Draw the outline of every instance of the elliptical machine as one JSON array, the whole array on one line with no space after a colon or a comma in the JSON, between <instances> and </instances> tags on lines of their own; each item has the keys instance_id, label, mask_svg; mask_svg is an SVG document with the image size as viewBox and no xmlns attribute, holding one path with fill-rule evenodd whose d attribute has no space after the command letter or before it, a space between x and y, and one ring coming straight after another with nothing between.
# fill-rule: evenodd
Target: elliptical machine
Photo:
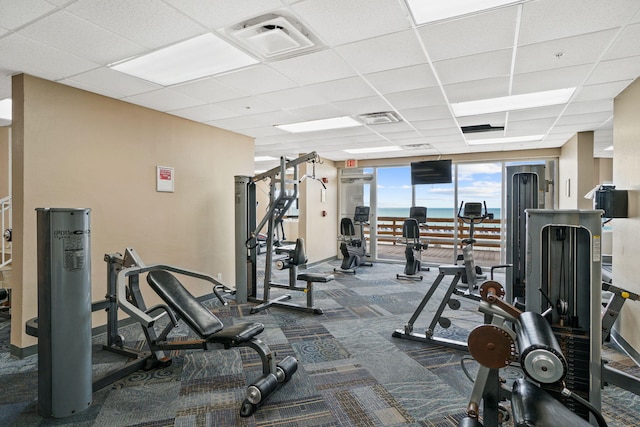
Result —
<instances>
[{"instance_id":1,"label":"elliptical machine","mask_svg":"<svg viewBox=\"0 0 640 427\"><path fill-rule=\"evenodd\" d=\"M367 261L367 249L366 240L364 234L364 225L368 224L370 208L367 206L356 206L353 220L347 217L343 218L340 223L340 235L339 240L341 240L340 249L343 259L340 268L334 268L334 272L338 272L355 274L358 267L363 266L372 266L371 262ZM359 227L359 235L357 238L354 224Z\"/></svg>"},{"instance_id":2,"label":"elliptical machine","mask_svg":"<svg viewBox=\"0 0 640 427\"><path fill-rule=\"evenodd\" d=\"M477 202L466 202L462 201L457 216L460 220L469 225L469 237L461 240L465 246L463 249L463 253L458 255L456 261L464 261L472 257L473 246L476 241L474 237L474 226L481 223L488 219L493 219L493 213L488 213L485 200L483 203ZM477 279L485 279L487 275L483 275L482 268L476 265L474 272L470 272L464 271L461 278L461 282L465 284L469 284L468 275L475 274ZM468 262L464 265L470 265Z\"/></svg>"},{"instance_id":3,"label":"elliptical machine","mask_svg":"<svg viewBox=\"0 0 640 427\"><path fill-rule=\"evenodd\" d=\"M428 249L428 242L423 242L420 237L420 225L425 225L427 220L427 207L410 207L410 217L404 220L402 232L403 242L406 245L405 254L406 261L404 270L404 274L396 274L397 279L418 280L422 280L423 276L418 273L421 271L421 257L422 251ZM424 271L430 271L427 267Z\"/></svg>"}]
</instances>

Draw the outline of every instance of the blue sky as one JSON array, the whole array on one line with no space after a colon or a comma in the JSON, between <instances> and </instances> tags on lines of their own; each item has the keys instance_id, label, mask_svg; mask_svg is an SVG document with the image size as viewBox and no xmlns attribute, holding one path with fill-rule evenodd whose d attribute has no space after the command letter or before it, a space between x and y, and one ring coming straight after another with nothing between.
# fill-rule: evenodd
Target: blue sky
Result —
<instances>
[{"instance_id":1,"label":"blue sky","mask_svg":"<svg viewBox=\"0 0 640 427\"><path fill-rule=\"evenodd\" d=\"M483 164L458 164L458 201L481 202L486 201L488 208L501 208L501 163L485 163ZM378 206L382 208L399 207L407 207L411 205L411 189L410 166L395 168L378 168ZM420 185L416 187L416 204L434 208L452 208L454 201L454 184L435 184L433 185Z\"/></svg>"}]
</instances>

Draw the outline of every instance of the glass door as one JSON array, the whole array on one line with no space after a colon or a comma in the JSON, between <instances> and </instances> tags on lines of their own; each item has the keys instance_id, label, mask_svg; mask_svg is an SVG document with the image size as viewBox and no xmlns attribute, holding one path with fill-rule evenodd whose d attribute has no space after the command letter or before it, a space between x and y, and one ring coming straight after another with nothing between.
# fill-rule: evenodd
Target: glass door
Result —
<instances>
[{"instance_id":1,"label":"glass door","mask_svg":"<svg viewBox=\"0 0 640 427\"><path fill-rule=\"evenodd\" d=\"M401 167L381 167L376 169L376 179L375 198L376 204L375 217L375 249L374 253L377 260L392 260L397 261L404 260L404 254L405 246L402 242L402 227L404 219L408 217L413 198L411 180L411 173L409 165Z\"/></svg>"}]
</instances>

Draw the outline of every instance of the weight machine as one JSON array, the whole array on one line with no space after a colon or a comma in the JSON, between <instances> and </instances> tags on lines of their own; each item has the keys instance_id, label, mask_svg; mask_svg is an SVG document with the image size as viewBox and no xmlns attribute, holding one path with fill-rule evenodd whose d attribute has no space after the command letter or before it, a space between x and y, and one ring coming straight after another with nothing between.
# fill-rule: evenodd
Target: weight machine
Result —
<instances>
[{"instance_id":1,"label":"weight machine","mask_svg":"<svg viewBox=\"0 0 640 427\"><path fill-rule=\"evenodd\" d=\"M424 277L418 273L421 271L421 263L422 251L428 249L428 242L422 242L420 234L420 225L426 225L427 219L427 207L410 207L410 217L404 220L402 231L403 242L406 246L405 251L405 257L406 261L404 270L404 274L396 274L397 279L420 280ZM424 270L429 272L429 267Z\"/></svg>"},{"instance_id":2,"label":"weight machine","mask_svg":"<svg viewBox=\"0 0 640 427\"><path fill-rule=\"evenodd\" d=\"M565 406L568 401L593 415L599 426L607 426L598 409L567 387L566 378L571 375L570 367L551 327L543 314L527 311L523 312L502 300L505 294L501 285L494 281L487 281L480 286L481 301L478 310L485 314L485 324L476 327L470 334L468 340L469 353L480 364L467 410L467 416L459 421L458 427L475 427L482 426L479 420L481 402L483 406L483 423L488 426L497 426L507 419L508 412L499 402L510 399L515 426L590 426L589 422ZM499 377L499 369L509 366L517 362L525 376L516 380L511 387L506 387ZM563 396L564 405L552 396ZM509 321L514 327L505 326Z\"/></svg>"},{"instance_id":3,"label":"weight machine","mask_svg":"<svg viewBox=\"0 0 640 427\"><path fill-rule=\"evenodd\" d=\"M525 288L526 240L526 209L545 209L545 189L546 185L545 174L545 165L532 165L506 166L507 177L505 226L506 230L506 262L514 267L506 271L506 279L505 283L506 301L515 302L517 306L524 307Z\"/></svg>"},{"instance_id":4,"label":"weight machine","mask_svg":"<svg viewBox=\"0 0 640 427\"><path fill-rule=\"evenodd\" d=\"M333 275L326 275L309 273L297 275L297 267L307 260L304 254L304 242L300 238L296 243L296 248L275 250L273 241L276 228L298 197L298 185L305 179L317 180L325 187L321 180L315 177L315 164L321 161L316 151L291 160L281 157L279 166L253 177L235 176L236 230L236 299L240 304L249 301L260 303L250 311L256 313L272 306L276 306L309 312L321 315L323 311L313 306L313 283L328 282L334 279ZM258 292L257 256L258 238L260 231L267 225L266 240L265 271L261 298ZM258 224L256 212L256 182L269 179L269 203L266 214ZM286 302L292 297L288 294L275 298L271 297L271 288L279 288L307 293L307 306ZM282 269L289 269L289 284L281 284L274 282L272 277L274 261ZM299 166L305 163L312 163L312 174L299 177L298 172ZM307 281L307 287L301 287L296 285L296 280ZM285 255L284 258L276 259L273 254ZM291 178L287 177L287 170L291 170Z\"/></svg>"},{"instance_id":5,"label":"weight machine","mask_svg":"<svg viewBox=\"0 0 640 427\"><path fill-rule=\"evenodd\" d=\"M362 266L372 266L373 264L367 260L368 255L366 239L364 233L364 225L368 224L370 211L369 206L356 206L353 221L347 217L341 219L340 228L341 235L338 240L341 240L340 249L343 259L340 268L334 268L335 272L356 274L356 269ZM358 227L359 233L358 238L356 235L354 224Z\"/></svg>"}]
</instances>

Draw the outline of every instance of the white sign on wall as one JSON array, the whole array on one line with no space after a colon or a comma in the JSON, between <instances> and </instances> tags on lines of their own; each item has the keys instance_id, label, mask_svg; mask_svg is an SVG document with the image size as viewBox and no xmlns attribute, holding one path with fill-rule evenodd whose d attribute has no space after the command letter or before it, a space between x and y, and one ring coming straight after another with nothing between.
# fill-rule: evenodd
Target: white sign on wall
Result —
<instances>
[{"instance_id":1,"label":"white sign on wall","mask_svg":"<svg viewBox=\"0 0 640 427\"><path fill-rule=\"evenodd\" d=\"M157 166L157 171L156 175L157 181L157 192L174 192L174 167Z\"/></svg>"}]
</instances>

